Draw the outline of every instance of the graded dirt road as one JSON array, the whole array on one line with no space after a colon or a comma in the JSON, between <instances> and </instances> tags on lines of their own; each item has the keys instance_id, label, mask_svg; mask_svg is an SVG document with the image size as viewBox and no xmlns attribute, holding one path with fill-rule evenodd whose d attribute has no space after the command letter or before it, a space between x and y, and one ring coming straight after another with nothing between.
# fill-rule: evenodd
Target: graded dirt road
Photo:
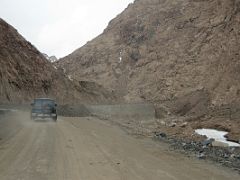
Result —
<instances>
[{"instance_id":1,"label":"graded dirt road","mask_svg":"<svg viewBox=\"0 0 240 180\"><path fill-rule=\"evenodd\" d=\"M223 180L235 180L240 179L239 174L228 169L209 164L202 161L189 159L183 156L168 151L165 145L158 144L146 139L137 139L128 135L118 127L109 124L92 117L86 118L59 118L58 122L33 122L27 118L18 118L23 126L10 137L1 142L0 147L0 179L3 180L156 180Z\"/></svg>"}]
</instances>

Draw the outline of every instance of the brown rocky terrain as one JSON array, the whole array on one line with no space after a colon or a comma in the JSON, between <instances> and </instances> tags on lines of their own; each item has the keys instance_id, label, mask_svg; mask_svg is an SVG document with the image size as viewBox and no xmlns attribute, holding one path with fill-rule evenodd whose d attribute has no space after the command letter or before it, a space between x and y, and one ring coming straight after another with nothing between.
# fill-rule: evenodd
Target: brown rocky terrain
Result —
<instances>
[{"instance_id":1,"label":"brown rocky terrain","mask_svg":"<svg viewBox=\"0 0 240 180\"><path fill-rule=\"evenodd\" d=\"M93 91L86 86L93 83L85 82L84 85L70 80L70 78L65 75L62 70L55 67L49 62L45 58L32 44L24 39L11 25L7 24L4 20L0 19L0 103L24 103L29 101L36 97L51 97L56 99L60 103L89 102L103 101L107 99L104 93L105 91L103 88L95 84L91 85L101 90L99 92Z\"/></svg>"},{"instance_id":2,"label":"brown rocky terrain","mask_svg":"<svg viewBox=\"0 0 240 180\"><path fill-rule=\"evenodd\" d=\"M125 9L125 11L112 20L102 34L56 63L57 67L64 67L69 75L78 80L84 80L96 82L115 92L120 99L125 102L150 102L155 104L158 118L176 123L169 128L175 130L170 132L182 134L183 130L178 124L188 123L187 128L211 127L231 131L230 138L236 141L240 140L240 117L238 107L240 100L240 83L239 79L240 65L240 0L137 0Z\"/></svg>"}]
</instances>

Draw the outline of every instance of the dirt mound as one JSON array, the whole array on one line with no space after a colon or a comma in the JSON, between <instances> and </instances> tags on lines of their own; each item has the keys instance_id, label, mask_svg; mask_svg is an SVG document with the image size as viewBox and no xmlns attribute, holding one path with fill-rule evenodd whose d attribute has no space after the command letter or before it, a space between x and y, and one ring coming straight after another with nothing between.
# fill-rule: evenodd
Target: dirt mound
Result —
<instances>
[{"instance_id":1,"label":"dirt mound","mask_svg":"<svg viewBox=\"0 0 240 180\"><path fill-rule=\"evenodd\" d=\"M196 116L200 117L208 112L209 102L210 104L210 98L208 92L202 91L203 90L198 90L185 95L182 97L171 100L171 101L166 103L166 107L169 107L169 110L171 113L172 114L180 116Z\"/></svg>"},{"instance_id":2,"label":"dirt mound","mask_svg":"<svg viewBox=\"0 0 240 180\"><path fill-rule=\"evenodd\" d=\"M91 114L89 110L83 105L74 105L76 106L70 105L62 105L57 108L58 115L62 116L71 117L87 117L91 116Z\"/></svg>"}]
</instances>

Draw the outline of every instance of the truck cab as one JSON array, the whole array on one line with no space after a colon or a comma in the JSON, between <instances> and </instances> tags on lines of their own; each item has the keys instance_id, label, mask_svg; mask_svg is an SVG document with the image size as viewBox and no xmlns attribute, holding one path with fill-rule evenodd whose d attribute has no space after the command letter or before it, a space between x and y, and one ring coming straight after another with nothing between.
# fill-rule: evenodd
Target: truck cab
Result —
<instances>
[{"instance_id":1,"label":"truck cab","mask_svg":"<svg viewBox=\"0 0 240 180\"><path fill-rule=\"evenodd\" d=\"M56 109L57 105L55 101L49 98L37 98L33 100L33 103L31 103L31 119L34 120L41 118L41 119L50 118L54 120L55 121L57 121L57 111Z\"/></svg>"}]
</instances>

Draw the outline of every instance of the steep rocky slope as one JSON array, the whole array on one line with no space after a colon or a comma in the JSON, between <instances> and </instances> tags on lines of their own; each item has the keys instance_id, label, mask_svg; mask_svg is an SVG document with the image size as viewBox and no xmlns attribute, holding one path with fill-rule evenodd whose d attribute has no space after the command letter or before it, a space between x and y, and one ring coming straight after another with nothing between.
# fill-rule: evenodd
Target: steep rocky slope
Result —
<instances>
[{"instance_id":1,"label":"steep rocky slope","mask_svg":"<svg viewBox=\"0 0 240 180\"><path fill-rule=\"evenodd\" d=\"M1 19L0 20L0 103L22 103L30 101L35 97L51 97L57 99L59 103L70 103L86 101L88 102L92 102L106 99L103 93L97 93L77 83L70 80L62 71L56 68L49 62L45 58L32 44L28 42L11 26Z\"/></svg>"},{"instance_id":2,"label":"steep rocky slope","mask_svg":"<svg viewBox=\"0 0 240 180\"><path fill-rule=\"evenodd\" d=\"M213 126L219 123L218 127L231 129L231 121L238 122L237 127L240 127L239 118L240 120L238 105L240 101L240 81L239 77L240 67L240 0L137 0L132 4L130 4L126 10L111 21L102 34L71 54L57 62L57 66L64 67L67 71L74 79L95 81L114 91L124 102L137 102L146 101L154 103L157 108L157 114L161 117L173 115L188 116L199 119L203 116L208 122L214 116ZM230 124L221 124L227 122L230 118ZM207 122L205 126L211 126Z\"/></svg>"},{"instance_id":3,"label":"steep rocky slope","mask_svg":"<svg viewBox=\"0 0 240 180\"><path fill-rule=\"evenodd\" d=\"M110 22L103 34L58 62L58 65L67 69L67 72L77 79L84 79L96 81L119 92L127 101L136 101L147 100L155 102L170 100L198 91L204 91L210 96L210 103L217 105L231 103L239 100L239 79L238 75L240 65L239 60L240 40L239 42L240 14L239 10L240 2L237 0L213 0L209 1L201 0L138 0L132 4L120 15Z\"/></svg>"}]
</instances>

